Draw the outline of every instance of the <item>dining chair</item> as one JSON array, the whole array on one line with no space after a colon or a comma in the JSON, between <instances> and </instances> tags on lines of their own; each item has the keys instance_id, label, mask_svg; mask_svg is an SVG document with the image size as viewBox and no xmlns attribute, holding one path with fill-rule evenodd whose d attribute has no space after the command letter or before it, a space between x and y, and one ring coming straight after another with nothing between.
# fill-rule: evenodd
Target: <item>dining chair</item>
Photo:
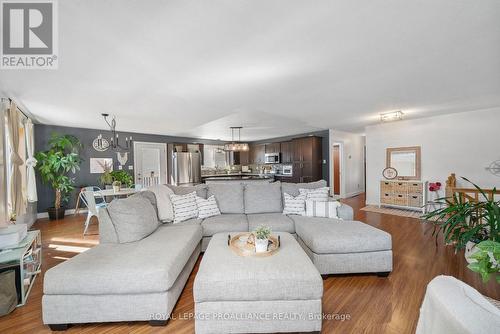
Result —
<instances>
[{"instance_id":1,"label":"dining chair","mask_svg":"<svg viewBox=\"0 0 500 334\"><path fill-rule=\"evenodd\" d=\"M89 186L82 189L79 196L82 202L87 206L88 210L88 214L86 220L83 234L85 235L91 220L92 216L96 216L99 220L99 209L107 207L107 204L104 197L101 193L101 188L94 186Z\"/></svg>"}]
</instances>

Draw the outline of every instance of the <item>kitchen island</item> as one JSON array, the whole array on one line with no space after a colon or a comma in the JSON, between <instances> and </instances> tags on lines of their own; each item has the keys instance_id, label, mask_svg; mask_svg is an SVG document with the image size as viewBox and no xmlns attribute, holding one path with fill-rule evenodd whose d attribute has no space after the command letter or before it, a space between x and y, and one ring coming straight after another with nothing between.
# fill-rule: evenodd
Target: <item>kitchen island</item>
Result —
<instances>
[{"instance_id":1,"label":"kitchen island","mask_svg":"<svg viewBox=\"0 0 500 334\"><path fill-rule=\"evenodd\" d=\"M209 174L201 176L203 183L212 182L216 182L225 181L223 182L232 181L263 181L274 182L274 174L243 173L222 173L220 174Z\"/></svg>"}]
</instances>

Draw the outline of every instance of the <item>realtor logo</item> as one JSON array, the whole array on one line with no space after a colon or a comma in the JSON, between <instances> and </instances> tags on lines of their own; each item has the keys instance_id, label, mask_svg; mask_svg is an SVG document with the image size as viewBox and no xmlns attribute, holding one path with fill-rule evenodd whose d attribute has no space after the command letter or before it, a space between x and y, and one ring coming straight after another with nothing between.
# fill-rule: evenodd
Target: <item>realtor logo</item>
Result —
<instances>
[{"instance_id":1,"label":"realtor logo","mask_svg":"<svg viewBox=\"0 0 500 334\"><path fill-rule=\"evenodd\" d=\"M5 0L1 2L1 25L2 29L1 38L1 69L57 69L58 62L57 51L57 9L55 0L33 0L28 2L19 0Z\"/></svg>"}]
</instances>

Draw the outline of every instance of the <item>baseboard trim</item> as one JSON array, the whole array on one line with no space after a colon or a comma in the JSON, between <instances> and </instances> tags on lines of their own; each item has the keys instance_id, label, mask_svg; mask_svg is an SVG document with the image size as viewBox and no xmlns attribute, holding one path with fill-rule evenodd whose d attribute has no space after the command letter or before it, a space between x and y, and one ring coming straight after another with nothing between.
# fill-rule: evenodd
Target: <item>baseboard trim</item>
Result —
<instances>
[{"instance_id":1,"label":"baseboard trim","mask_svg":"<svg viewBox=\"0 0 500 334\"><path fill-rule=\"evenodd\" d=\"M49 218L48 217L48 212L40 212L42 213L37 213L37 219ZM67 209L66 211L66 215L70 215L75 214L75 209ZM86 209L81 209L80 208L79 213L85 213L85 214L89 211Z\"/></svg>"},{"instance_id":2,"label":"baseboard trim","mask_svg":"<svg viewBox=\"0 0 500 334\"><path fill-rule=\"evenodd\" d=\"M365 191L361 190L359 191L352 192L350 193L344 194L343 198L350 198L361 194Z\"/></svg>"}]
</instances>

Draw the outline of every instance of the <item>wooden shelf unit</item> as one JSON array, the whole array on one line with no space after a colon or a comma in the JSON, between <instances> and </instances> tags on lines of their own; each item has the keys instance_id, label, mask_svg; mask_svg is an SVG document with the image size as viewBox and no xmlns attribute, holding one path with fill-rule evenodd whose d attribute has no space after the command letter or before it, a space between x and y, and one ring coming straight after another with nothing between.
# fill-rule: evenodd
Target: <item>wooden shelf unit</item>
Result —
<instances>
[{"instance_id":1,"label":"wooden shelf unit","mask_svg":"<svg viewBox=\"0 0 500 334\"><path fill-rule=\"evenodd\" d=\"M388 180L387 180L382 180L380 183L380 206L387 206L413 210L425 212L426 202L427 202L426 193L427 182L419 181Z\"/></svg>"}]
</instances>

